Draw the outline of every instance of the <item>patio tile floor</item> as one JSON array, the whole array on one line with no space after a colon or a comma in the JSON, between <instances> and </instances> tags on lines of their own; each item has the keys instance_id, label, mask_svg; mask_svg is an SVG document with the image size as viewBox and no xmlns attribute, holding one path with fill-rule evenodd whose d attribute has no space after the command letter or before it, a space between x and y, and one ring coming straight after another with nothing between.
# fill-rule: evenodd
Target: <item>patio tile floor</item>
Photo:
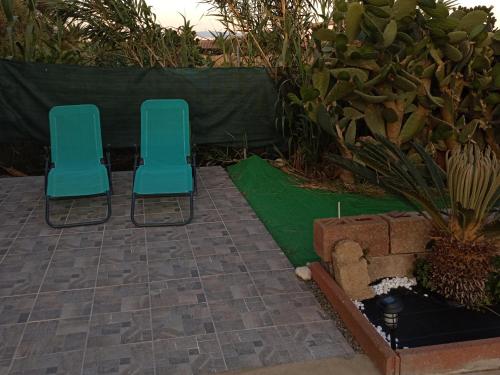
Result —
<instances>
[{"instance_id":1,"label":"patio tile floor","mask_svg":"<svg viewBox=\"0 0 500 375\"><path fill-rule=\"evenodd\" d=\"M195 199L195 214L193 222L185 227L135 228L129 220L130 172L114 172L113 217L105 224L78 228L52 229L44 223L43 177L0 178L0 375L9 374L205 374L335 356L352 355L353 351L305 285L295 277L291 264L222 168L208 167L199 169L198 195ZM137 220L177 220L188 214L188 205L184 199L154 198L150 200L138 200ZM54 204L53 219L61 222L94 218L105 214L105 200L97 198L61 202Z\"/></svg>"}]
</instances>

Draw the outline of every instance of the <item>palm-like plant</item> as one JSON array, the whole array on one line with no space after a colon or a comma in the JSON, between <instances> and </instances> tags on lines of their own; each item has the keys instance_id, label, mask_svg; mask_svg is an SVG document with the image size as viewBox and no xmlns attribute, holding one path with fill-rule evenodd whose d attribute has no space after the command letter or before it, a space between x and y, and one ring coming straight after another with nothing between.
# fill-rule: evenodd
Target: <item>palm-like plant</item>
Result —
<instances>
[{"instance_id":1,"label":"palm-like plant","mask_svg":"<svg viewBox=\"0 0 500 375\"><path fill-rule=\"evenodd\" d=\"M436 230L436 234L433 249L428 258L430 265L430 283L436 292L470 307L476 307L488 301L486 285L493 268L492 262L496 247L484 239L483 230L487 220L496 220L491 210L500 197L500 165L495 154L488 147L484 152L475 143L456 148L447 155L447 173L440 168L419 144L413 142L413 147L423 161L423 165L418 166L414 164L408 155L384 137L376 135L376 140L365 140L350 148L354 156L354 160L345 159L337 155L331 155L332 161L375 184L379 185L388 191L402 196L428 217Z\"/></svg>"}]
</instances>

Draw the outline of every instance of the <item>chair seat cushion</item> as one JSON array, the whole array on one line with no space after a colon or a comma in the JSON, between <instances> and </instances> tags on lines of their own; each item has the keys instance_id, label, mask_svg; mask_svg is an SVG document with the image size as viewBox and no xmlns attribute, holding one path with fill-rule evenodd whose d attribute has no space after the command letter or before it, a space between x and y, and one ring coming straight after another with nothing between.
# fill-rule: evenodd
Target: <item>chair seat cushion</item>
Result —
<instances>
[{"instance_id":1,"label":"chair seat cushion","mask_svg":"<svg viewBox=\"0 0 500 375\"><path fill-rule=\"evenodd\" d=\"M56 167L50 170L48 176L47 194L51 197L59 197L82 196L101 194L105 193L109 191L108 171L104 165L97 165L95 166L88 166L76 169L71 169L63 167Z\"/></svg>"},{"instance_id":2,"label":"chair seat cushion","mask_svg":"<svg viewBox=\"0 0 500 375\"><path fill-rule=\"evenodd\" d=\"M193 182L192 169L191 165L168 166L164 166L156 164L140 165L136 172L134 184L134 193L144 195L181 194L187 194L193 192Z\"/></svg>"}]
</instances>

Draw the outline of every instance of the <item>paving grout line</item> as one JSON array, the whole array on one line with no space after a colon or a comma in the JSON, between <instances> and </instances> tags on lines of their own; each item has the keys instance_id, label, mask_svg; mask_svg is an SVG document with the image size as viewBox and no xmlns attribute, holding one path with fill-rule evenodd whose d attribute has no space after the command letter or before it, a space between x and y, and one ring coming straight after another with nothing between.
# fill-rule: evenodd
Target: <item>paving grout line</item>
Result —
<instances>
[{"instance_id":1,"label":"paving grout line","mask_svg":"<svg viewBox=\"0 0 500 375\"><path fill-rule=\"evenodd\" d=\"M93 293L90 313L89 314L87 334L85 341L85 344L83 350L83 354L81 368L81 375L85 374L84 373L84 366L87 353L89 336L90 336L91 324L93 314L93 310L94 306L98 279L101 260L102 252L102 248L105 232L105 228L102 232L101 245L99 251L99 258L95 276L95 280L93 289Z\"/></svg>"},{"instance_id":2,"label":"paving grout line","mask_svg":"<svg viewBox=\"0 0 500 375\"><path fill-rule=\"evenodd\" d=\"M193 249L191 245L191 240L189 235L189 231L185 228L188 237L189 243L193 256L195 259L195 264L197 268L198 275L200 282L204 295L206 303L210 316L210 320L211 320L215 336L220 352L221 357L224 364L224 371L229 370L222 348L221 342L218 334L216 328L213 316L212 310L209 305L207 295L204 284L201 280L201 276L199 266ZM211 199L212 203L217 211L220 218L220 213L218 212L217 207L211 198L209 193L210 201ZM205 185L202 176L200 174L200 179L205 187ZM199 345L197 339L196 341L199 349ZM193 211L195 208L193 204ZM194 217L194 211L193 214Z\"/></svg>"},{"instance_id":3,"label":"paving grout line","mask_svg":"<svg viewBox=\"0 0 500 375\"><path fill-rule=\"evenodd\" d=\"M151 329L151 346L153 362L153 373L156 374L157 372L156 357L154 339L154 333L152 315L152 309L151 286L151 280L149 266L149 253L147 237L147 230L148 229L144 228L144 239L146 255L146 264L148 281L147 285L148 289L149 309L149 321ZM144 203L144 199L142 203L144 215L144 219L146 222L146 213Z\"/></svg>"},{"instance_id":4,"label":"paving grout line","mask_svg":"<svg viewBox=\"0 0 500 375\"><path fill-rule=\"evenodd\" d=\"M212 202L216 208L218 213L229 236L236 250L240 256L244 265L245 265L246 271L249 276L256 291L260 300L264 303L262 295L257 287L256 283L250 272L247 264L241 254L238 248L235 244L232 236L227 227L217 206L214 201L210 192L211 191L208 191L210 198ZM270 318L273 323L275 323L271 316ZM232 185L232 181L230 180L230 181ZM226 175L228 176L226 171ZM235 187L234 185L233 183L233 187ZM246 302L245 300L245 304L246 306ZM248 305L247 308L248 310Z\"/></svg>"},{"instance_id":5,"label":"paving grout line","mask_svg":"<svg viewBox=\"0 0 500 375\"><path fill-rule=\"evenodd\" d=\"M37 207L38 202L43 198L39 198L36 202L36 203L31 210L28 215L25 221L22 225L12 242L9 246L7 250L0 260L0 264L2 264L4 259L5 259L10 252L11 249L14 244L18 238L22 238L24 237L20 237L21 232L23 231L29 220L32 217L33 213Z\"/></svg>"},{"instance_id":6,"label":"paving grout line","mask_svg":"<svg viewBox=\"0 0 500 375\"><path fill-rule=\"evenodd\" d=\"M10 373L15 362L16 358L25 358L23 357L18 357L15 355L19 352L20 345L23 339L32 313L37 302L43 285L54 256L56 252L57 246L62 234L62 229L59 234L53 251L51 255L45 271L41 281L32 306L30 312L28 316L21 335L19 340L17 344L7 373ZM73 202L72 201L65 220L65 223L67 223ZM30 217L33 212L36 208L36 206L31 212ZM38 203L42 198L42 197L36 202Z\"/></svg>"},{"instance_id":7,"label":"paving grout line","mask_svg":"<svg viewBox=\"0 0 500 375\"><path fill-rule=\"evenodd\" d=\"M20 335L14 351L8 368L7 373L10 372L15 361L16 355L23 337L32 311L35 305L37 298L37 294L35 294L28 318L24 324L24 326L21 335ZM41 199L40 197L36 202L36 203L31 210L21 228L17 234L15 238L4 255L0 261L0 264L2 264L4 260L10 252L14 244L19 237L20 234L28 222L36 208L38 203ZM46 271L46 273L50 264L50 260ZM25 295L30 295L34 293L25 294ZM11 297L10 295L5 297ZM39 287L41 288L42 283ZM55 248L54 251L55 253Z\"/></svg>"}]
</instances>

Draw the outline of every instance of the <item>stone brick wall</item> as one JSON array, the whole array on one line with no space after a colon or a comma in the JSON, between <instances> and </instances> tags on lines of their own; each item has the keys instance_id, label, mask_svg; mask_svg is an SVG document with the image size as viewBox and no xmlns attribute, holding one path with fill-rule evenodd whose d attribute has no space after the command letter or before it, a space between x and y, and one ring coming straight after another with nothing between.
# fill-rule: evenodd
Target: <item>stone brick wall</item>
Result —
<instances>
[{"instance_id":1,"label":"stone brick wall","mask_svg":"<svg viewBox=\"0 0 500 375\"><path fill-rule=\"evenodd\" d=\"M415 212L403 213L399 211L380 215L366 215L338 218L319 219L314 222L314 247L317 253L325 263L332 263L332 254L336 244L343 240L351 240L357 242L362 248L367 264L369 277L372 282L381 278L399 276L412 276L414 262L417 257L425 255L426 246L430 239L431 223L422 215ZM338 267L334 263L330 269Z\"/></svg>"}]
</instances>

